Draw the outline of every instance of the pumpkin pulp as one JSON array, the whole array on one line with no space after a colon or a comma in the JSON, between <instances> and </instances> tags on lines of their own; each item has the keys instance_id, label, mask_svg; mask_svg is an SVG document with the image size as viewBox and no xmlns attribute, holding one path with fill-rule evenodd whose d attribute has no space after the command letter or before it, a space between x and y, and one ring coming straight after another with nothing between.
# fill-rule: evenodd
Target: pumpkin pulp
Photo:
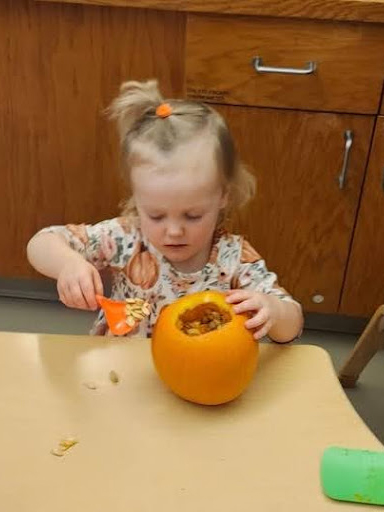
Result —
<instances>
[{"instance_id":1,"label":"pumpkin pulp","mask_svg":"<svg viewBox=\"0 0 384 512\"><path fill-rule=\"evenodd\" d=\"M216 303L207 303L205 304L201 304L191 309L187 309L185 312L181 313L177 321L177 327L183 332L189 336L198 336L205 333L219 329L231 320L231 316L229 312L221 309Z\"/></svg>"}]
</instances>

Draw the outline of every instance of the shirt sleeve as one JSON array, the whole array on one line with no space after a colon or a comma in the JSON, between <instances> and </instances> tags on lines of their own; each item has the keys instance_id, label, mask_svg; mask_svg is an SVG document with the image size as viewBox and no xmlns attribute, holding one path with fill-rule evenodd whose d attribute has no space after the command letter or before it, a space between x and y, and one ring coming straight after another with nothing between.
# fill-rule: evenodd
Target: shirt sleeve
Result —
<instances>
[{"instance_id":1,"label":"shirt sleeve","mask_svg":"<svg viewBox=\"0 0 384 512\"><path fill-rule=\"evenodd\" d=\"M277 296L282 300L284 300L296 303L301 309L301 305L282 287L278 283L277 275L273 272L269 271L264 260L249 243L247 240L243 239L241 245L236 275L232 288L246 289Z\"/></svg>"},{"instance_id":2,"label":"shirt sleeve","mask_svg":"<svg viewBox=\"0 0 384 512\"><path fill-rule=\"evenodd\" d=\"M51 226L43 229L38 233L54 233L59 234L65 238L71 248L83 256L87 261L92 263L99 271L107 266L118 267L123 267L131 256L138 236L136 231L129 226L124 218L115 218L100 222L94 225L82 224L68 224L64 226Z\"/></svg>"}]
</instances>

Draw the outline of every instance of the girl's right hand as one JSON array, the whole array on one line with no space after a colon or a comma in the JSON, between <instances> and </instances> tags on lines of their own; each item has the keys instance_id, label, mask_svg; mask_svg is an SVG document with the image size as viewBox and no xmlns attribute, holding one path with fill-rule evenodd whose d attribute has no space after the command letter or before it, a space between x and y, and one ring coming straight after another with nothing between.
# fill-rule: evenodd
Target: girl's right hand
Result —
<instances>
[{"instance_id":1,"label":"girl's right hand","mask_svg":"<svg viewBox=\"0 0 384 512\"><path fill-rule=\"evenodd\" d=\"M95 294L103 295L103 284L99 272L93 265L86 261L81 257L70 260L60 271L57 281L57 288L60 300L68 307L89 310L96 310L98 307Z\"/></svg>"}]
</instances>

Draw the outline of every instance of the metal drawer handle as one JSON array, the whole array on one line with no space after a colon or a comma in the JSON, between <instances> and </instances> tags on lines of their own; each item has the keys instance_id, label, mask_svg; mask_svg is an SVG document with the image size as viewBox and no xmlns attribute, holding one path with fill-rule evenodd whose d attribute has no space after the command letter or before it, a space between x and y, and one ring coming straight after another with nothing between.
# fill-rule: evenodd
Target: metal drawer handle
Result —
<instances>
[{"instance_id":1,"label":"metal drawer handle","mask_svg":"<svg viewBox=\"0 0 384 512\"><path fill-rule=\"evenodd\" d=\"M306 63L304 68L300 69L294 68L274 67L268 66L264 66L261 56L256 56L252 61L255 71L261 73L275 73L286 74L303 75L312 74L316 69L316 62L312 61Z\"/></svg>"},{"instance_id":2,"label":"metal drawer handle","mask_svg":"<svg viewBox=\"0 0 384 512\"><path fill-rule=\"evenodd\" d=\"M342 169L338 178L339 186L340 189L343 189L345 185L348 169L349 160L351 148L352 148L354 134L353 136L353 131L347 129L344 134L345 142L344 158L343 159Z\"/></svg>"}]
</instances>

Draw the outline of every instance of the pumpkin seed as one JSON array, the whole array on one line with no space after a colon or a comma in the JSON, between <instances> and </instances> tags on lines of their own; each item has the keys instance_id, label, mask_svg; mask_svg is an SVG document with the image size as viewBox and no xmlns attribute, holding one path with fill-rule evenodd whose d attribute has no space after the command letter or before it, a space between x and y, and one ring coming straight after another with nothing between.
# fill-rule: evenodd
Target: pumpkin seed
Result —
<instances>
[{"instance_id":1,"label":"pumpkin seed","mask_svg":"<svg viewBox=\"0 0 384 512\"><path fill-rule=\"evenodd\" d=\"M149 304L142 299L136 298L127 298L126 301L125 311L126 315L126 322L129 327L134 327L136 323L142 321L150 313Z\"/></svg>"},{"instance_id":2,"label":"pumpkin seed","mask_svg":"<svg viewBox=\"0 0 384 512\"><path fill-rule=\"evenodd\" d=\"M141 313L136 311L132 311L131 313L132 317L140 321L141 319L142 321L145 317L146 316Z\"/></svg>"},{"instance_id":3,"label":"pumpkin seed","mask_svg":"<svg viewBox=\"0 0 384 512\"><path fill-rule=\"evenodd\" d=\"M94 390L98 389L97 388L97 385L93 382L84 382L83 385L89 389Z\"/></svg>"},{"instance_id":4,"label":"pumpkin seed","mask_svg":"<svg viewBox=\"0 0 384 512\"><path fill-rule=\"evenodd\" d=\"M195 335L200 335L200 331L199 329L191 328L187 330L187 334L192 336Z\"/></svg>"},{"instance_id":5,"label":"pumpkin seed","mask_svg":"<svg viewBox=\"0 0 384 512\"><path fill-rule=\"evenodd\" d=\"M51 454L55 456L60 457L64 456L64 452L58 448L54 448L51 450Z\"/></svg>"},{"instance_id":6,"label":"pumpkin seed","mask_svg":"<svg viewBox=\"0 0 384 512\"><path fill-rule=\"evenodd\" d=\"M136 323L135 319L130 316L126 319L126 321L127 325L131 327L133 327Z\"/></svg>"},{"instance_id":7,"label":"pumpkin seed","mask_svg":"<svg viewBox=\"0 0 384 512\"><path fill-rule=\"evenodd\" d=\"M68 438L60 441L59 446L61 450L65 452L66 451L78 443L78 440L74 438Z\"/></svg>"},{"instance_id":8,"label":"pumpkin seed","mask_svg":"<svg viewBox=\"0 0 384 512\"><path fill-rule=\"evenodd\" d=\"M109 374L109 378L111 382L115 384L119 383L120 379L117 373L113 370L111 370Z\"/></svg>"},{"instance_id":9,"label":"pumpkin seed","mask_svg":"<svg viewBox=\"0 0 384 512\"><path fill-rule=\"evenodd\" d=\"M59 446L52 449L51 450L51 454L55 456L60 457L64 456L65 452L78 443L78 440L72 437L71 437L60 440L59 445Z\"/></svg>"}]
</instances>

